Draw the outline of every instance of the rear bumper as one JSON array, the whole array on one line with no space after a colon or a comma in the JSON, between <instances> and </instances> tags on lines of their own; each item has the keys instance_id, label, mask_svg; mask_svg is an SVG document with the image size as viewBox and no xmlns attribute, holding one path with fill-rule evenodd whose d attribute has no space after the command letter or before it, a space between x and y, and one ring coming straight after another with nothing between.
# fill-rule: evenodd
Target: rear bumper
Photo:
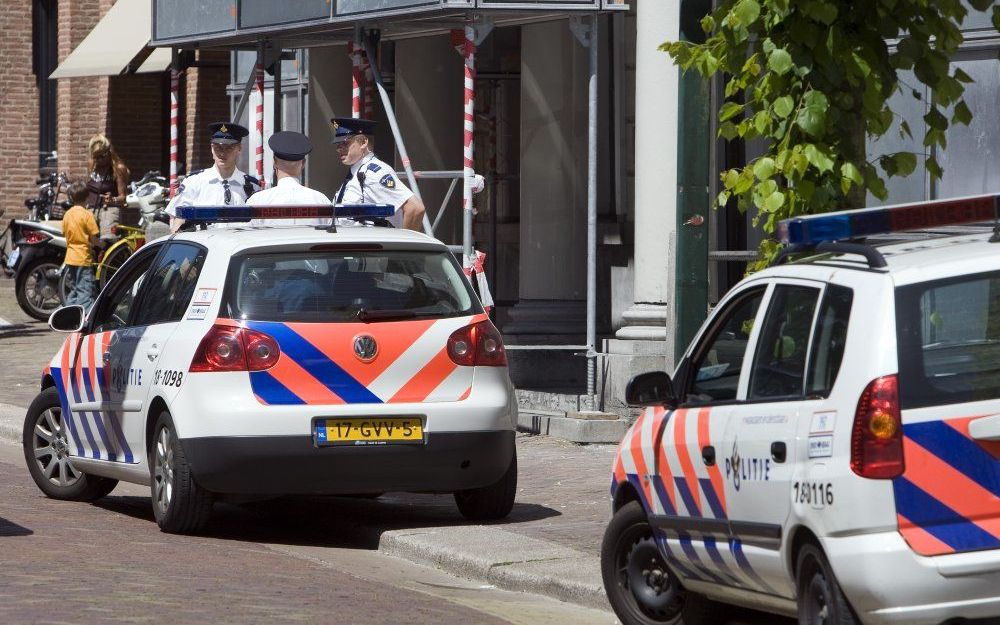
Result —
<instances>
[{"instance_id":1,"label":"rear bumper","mask_svg":"<svg viewBox=\"0 0 1000 625\"><path fill-rule=\"evenodd\" d=\"M424 445L346 446L315 447L311 436L263 436L181 438L181 445L196 479L201 486L215 493L269 495L290 494L351 494L395 491L446 492L482 487L497 482L508 468L515 451L514 431L492 431L488 432L446 432L428 433Z\"/></svg>"},{"instance_id":2,"label":"rear bumper","mask_svg":"<svg viewBox=\"0 0 1000 625\"><path fill-rule=\"evenodd\" d=\"M848 537L826 538L823 546L843 590L865 624L937 625L952 618L975 619L1000 617L1000 549L930 557L916 555L897 532L881 532Z\"/></svg>"}]
</instances>

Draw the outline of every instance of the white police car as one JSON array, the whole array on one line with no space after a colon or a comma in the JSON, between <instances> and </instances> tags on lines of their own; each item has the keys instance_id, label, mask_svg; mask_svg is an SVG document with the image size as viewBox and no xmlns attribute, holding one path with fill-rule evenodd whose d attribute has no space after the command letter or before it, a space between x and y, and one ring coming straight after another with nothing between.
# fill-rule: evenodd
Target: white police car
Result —
<instances>
[{"instance_id":1,"label":"white police car","mask_svg":"<svg viewBox=\"0 0 1000 625\"><path fill-rule=\"evenodd\" d=\"M453 493L462 515L473 520L506 517L513 505L517 474L514 437L516 406L502 341L447 246L424 234L386 228L344 227L335 232L307 226L212 229L178 235L143 246L115 275L84 320L81 307L62 307L51 316L50 326L70 334L43 374L41 391L26 415L23 440L28 470L44 494L60 499L93 500L110 492L119 480L151 485L156 521L165 532L191 532L204 525L215 498L229 495L352 494L410 491ZM185 210L187 218L231 219L316 217L307 207L229 207Z\"/></svg>"},{"instance_id":2,"label":"white police car","mask_svg":"<svg viewBox=\"0 0 1000 625\"><path fill-rule=\"evenodd\" d=\"M638 375L627 389L630 403L647 407L621 444L612 479L613 515L602 544L602 573L611 603L623 623L722 623L731 604L792 616L807 624L894 623L931 624L1000 617L1000 243L988 234L968 234L874 247L850 241L876 233L994 220L1000 209L1000 195L822 215L784 223L793 250L816 253L802 262L775 265L742 281L718 305L681 360L672 380L663 372Z\"/></svg>"}]
</instances>

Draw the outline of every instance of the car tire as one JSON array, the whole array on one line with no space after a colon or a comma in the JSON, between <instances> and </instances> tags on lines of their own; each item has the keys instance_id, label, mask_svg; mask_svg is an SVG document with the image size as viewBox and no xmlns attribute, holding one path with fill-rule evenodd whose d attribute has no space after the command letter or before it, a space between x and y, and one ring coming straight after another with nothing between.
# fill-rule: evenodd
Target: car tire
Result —
<instances>
[{"instance_id":1,"label":"car tire","mask_svg":"<svg viewBox=\"0 0 1000 625\"><path fill-rule=\"evenodd\" d=\"M496 483L481 488L465 490L454 493L454 498L460 512L469 521L490 521L502 519L509 515L513 507L516 494L517 480L517 459L515 450L512 456L511 461L505 473Z\"/></svg>"},{"instance_id":2,"label":"car tire","mask_svg":"<svg viewBox=\"0 0 1000 625\"><path fill-rule=\"evenodd\" d=\"M154 517L161 530L168 533L188 534L197 532L204 528L211 515L213 503L213 495L198 484L188 463L169 413L164 410L159 417L153 429L153 436L148 448L148 464L150 468L150 484Z\"/></svg>"},{"instance_id":3,"label":"car tire","mask_svg":"<svg viewBox=\"0 0 1000 625\"><path fill-rule=\"evenodd\" d=\"M107 495L117 486L118 480L83 473L72 466L69 454L69 437L66 424L63 418L60 399L56 387L50 387L41 392L32 402L26 414L22 430L22 443L25 460L31 477L40 490L47 496L54 499L74 501L94 501Z\"/></svg>"},{"instance_id":4,"label":"car tire","mask_svg":"<svg viewBox=\"0 0 1000 625\"><path fill-rule=\"evenodd\" d=\"M812 544L806 544L800 550L797 558L796 577L798 612L798 622L802 625L858 625L860 622L843 593L826 557L820 548Z\"/></svg>"},{"instance_id":5,"label":"car tire","mask_svg":"<svg viewBox=\"0 0 1000 625\"><path fill-rule=\"evenodd\" d=\"M624 625L721 625L727 621L729 606L712 601L701 595L687 590L666 563L657 545L643 508L638 501L631 501L617 510L606 528L601 547L601 568L604 587L613 610Z\"/></svg>"},{"instance_id":6,"label":"car tire","mask_svg":"<svg viewBox=\"0 0 1000 625\"><path fill-rule=\"evenodd\" d=\"M54 275L59 273L60 263L49 256L42 256L33 259L26 265L18 270L15 285L15 293L18 304L25 313L39 321L47 321L51 313L60 306L61 299L59 293L59 279ZM26 290L29 277L35 277L35 289L41 289L39 295L42 299L36 302L33 298L29 298ZM46 289L51 289L51 295L46 296ZM42 280L40 285L39 276Z\"/></svg>"}]
</instances>

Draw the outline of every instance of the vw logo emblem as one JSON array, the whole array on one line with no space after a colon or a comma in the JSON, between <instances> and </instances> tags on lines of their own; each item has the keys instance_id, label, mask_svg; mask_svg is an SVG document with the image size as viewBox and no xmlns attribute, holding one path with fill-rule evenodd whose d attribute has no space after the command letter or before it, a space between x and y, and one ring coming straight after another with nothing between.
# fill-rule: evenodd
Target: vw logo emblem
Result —
<instances>
[{"instance_id":1,"label":"vw logo emblem","mask_svg":"<svg viewBox=\"0 0 1000 625\"><path fill-rule=\"evenodd\" d=\"M378 354L378 344L372 336L368 335L359 335L354 338L354 351L357 358L363 362L368 363L372 362Z\"/></svg>"}]
</instances>

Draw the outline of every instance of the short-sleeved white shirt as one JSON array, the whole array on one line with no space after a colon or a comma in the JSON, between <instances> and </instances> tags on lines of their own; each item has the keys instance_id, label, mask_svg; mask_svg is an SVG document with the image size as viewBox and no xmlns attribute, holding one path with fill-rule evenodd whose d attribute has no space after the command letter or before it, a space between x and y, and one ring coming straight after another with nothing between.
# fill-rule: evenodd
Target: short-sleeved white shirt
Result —
<instances>
[{"instance_id":1,"label":"short-sleeved white shirt","mask_svg":"<svg viewBox=\"0 0 1000 625\"><path fill-rule=\"evenodd\" d=\"M169 201L165 212L172 217L176 217L176 205L194 205L216 206L225 205L225 191L228 186L230 193L230 205L247 205L247 188L248 184L252 194L260 190L259 182L254 178L235 168L231 176L224 179L214 165L213 167L188 176L179 187L176 195ZM225 227L231 224L214 224L215 227Z\"/></svg>"},{"instance_id":2,"label":"short-sleeved white shirt","mask_svg":"<svg viewBox=\"0 0 1000 625\"><path fill-rule=\"evenodd\" d=\"M396 211L394 215L389 221L399 228L402 223L401 206L415 194L399 180L393 168L370 153L351 166L351 176L338 190L333 199L338 204L392 204Z\"/></svg>"},{"instance_id":3,"label":"short-sleeved white shirt","mask_svg":"<svg viewBox=\"0 0 1000 625\"><path fill-rule=\"evenodd\" d=\"M330 200L322 193L304 186L294 177L282 177L273 187L257 192L248 199L247 204L251 206L282 205L304 205L331 204L331 214L333 209ZM330 218L291 218L285 219L251 220L250 225L328 225L332 222Z\"/></svg>"}]
</instances>

